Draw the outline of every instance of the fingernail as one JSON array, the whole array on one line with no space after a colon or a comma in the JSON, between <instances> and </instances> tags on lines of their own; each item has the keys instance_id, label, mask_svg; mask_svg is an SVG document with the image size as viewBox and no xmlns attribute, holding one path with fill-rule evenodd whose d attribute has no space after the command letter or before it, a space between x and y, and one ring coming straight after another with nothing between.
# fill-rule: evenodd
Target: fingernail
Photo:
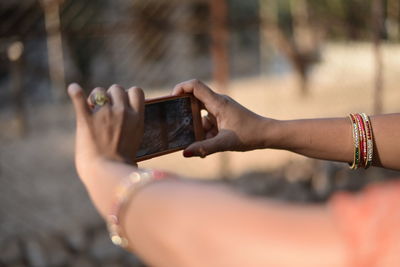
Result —
<instances>
[{"instance_id":1,"label":"fingernail","mask_svg":"<svg viewBox=\"0 0 400 267\"><path fill-rule=\"evenodd\" d=\"M192 157L193 155L194 154L190 151L184 151L183 153L184 157Z\"/></svg>"}]
</instances>

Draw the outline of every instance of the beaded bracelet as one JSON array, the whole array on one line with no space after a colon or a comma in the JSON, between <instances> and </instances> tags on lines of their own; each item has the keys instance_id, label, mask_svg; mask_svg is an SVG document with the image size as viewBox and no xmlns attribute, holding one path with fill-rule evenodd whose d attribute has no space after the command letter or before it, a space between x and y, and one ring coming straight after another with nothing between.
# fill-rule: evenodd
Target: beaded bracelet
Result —
<instances>
[{"instance_id":1,"label":"beaded bracelet","mask_svg":"<svg viewBox=\"0 0 400 267\"><path fill-rule=\"evenodd\" d=\"M140 170L132 173L127 177L116 187L115 192L115 201L112 207L109 215L107 219L107 225L109 232L110 237L112 242L116 245L126 249L128 248L129 243L121 225L123 213L125 212L129 201L139 190L150 183L154 181L161 180L169 176L167 173L158 171L146 170Z\"/></svg>"}]
</instances>

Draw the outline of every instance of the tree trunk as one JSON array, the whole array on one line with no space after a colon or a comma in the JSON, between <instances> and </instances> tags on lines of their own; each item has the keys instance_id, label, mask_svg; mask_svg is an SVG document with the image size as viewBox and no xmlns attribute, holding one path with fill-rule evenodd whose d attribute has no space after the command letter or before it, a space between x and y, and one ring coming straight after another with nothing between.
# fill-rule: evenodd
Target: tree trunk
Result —
<instances>
[{"instance_id":1,"label":"tree trunk","mask_svg":"<svg viewBox=\"0 0 400 267\"><path fill-rule=\"evenodd\" d=\"M374 113L378 114L382 113L383 109L383 78L384 80L383 73L383 57L381 49L381 40L383 21L383 15L384 17L383 10L384 10L383 5L383 0L373 0L372 11L373 20L374 28L373 26L374 31L373 49L374 53L375 65L374 100Z\"/></svg>"},{"instance_id":2,"label":"tree trunk","mask_svg":"<svg viewBox=\"0 0 400 267\"><path fill-rule=\"evenodd\" d=\"M314 54L316 54L317 45L315 33L311 28L308 16L308 11L307 2L304 0L295 0L291 2L292 14L294 17L294 33L293 38L288 37L280 27L278 16L278 0L260 0L261 31L263 36L262 40L269 40L286 58L292 66L293 69L298 81L298 86L302 95L308 95L308 71L310 66L314 60ZM260 50L263 51L264 47Z\"/></svg>"},{"instance_id":3,"label":"tree trunk","mask_svg":"<svg viewBox=\"0 0 400 267\"><path fill-rule=\"evenodd\" d=\"M400 20L400 1L398 0L387 0L387 12L388 20L387 18L388 33L390 40L395 41L399 40L400 30L400 24L399 26Z\"/></svg>"},{"instance_id":4,"label":"tree trunk","mask_svg":"<svg viewBox=\"0 0 400 267\"><path fill-rule=\"evenodd\" d=\"M26 114L24 105L23 82L23 65L22 58L24 50L24 46L22 42L17 41L11 44L8 49L8 57L10 61L11 73L11 86L12 96L15 114L15 123L16 129L18 136L23 137L27 135L28 128L27 125Z\"/></svg>"},{"instance_id":5,"label":"tree trunk","mask_svg":"<svg viewBox=\"0 0 400 267\"><path fill-rule=\"evenodd\" d=\"M213 62L213 78L216 83L217 90L222 93L227 94L228 90L229 74L229 58L228 45L229 33L227 25L228 8L226 0L210 0L211 14L211 35L212 39L211 50ZM220 153L220 176L224 178L229 177L231 173L230 168L230 162L229 155L225 153Z\"/></svg>"},{"instance_id":6,"label":"tree trunk","mask_svg":"<svg viewBox=\"0 0 400 267\"><path fill-rule=\"evenodd\" d=\"M47 34L48 58L49 66L49 72L52 85L53 93L53 97L58 100L63 100L66 96L66 86L65 75L64 60L62 43L62 39L60 25L60 0L42 0L42 5L44 9L45 21L46 28Z\"/></svg>"},{"instance_id":7,"label":"tree trunk","mask_svg":"<svg viewBox=\"0 0 400 267\"><path fill-rule=\"evenodd\" d=\"M228 13L226 0L210 0L211 8L211 18L212 28L211 32L212 38L212 42L211 49L213 61L213 78L217 84L218 90L222 91L226 91L227 89L229 77L229 67L228 44L229 34L227 24L227 15Z\"/></svg>"},{"instance_id":8,"label":"tree trunk","mask_svg":"<svg viewBox=\"0 0 400 267\"><path fill-rule=\"evenodd\" d=\"M316 47L316 38L310 20L309 8L307 0L291 0L290 3L291 12L293 19L293 34L296 41L297 47L301 54L307 54L313 51Z\"/></svg>"}]
</instances>

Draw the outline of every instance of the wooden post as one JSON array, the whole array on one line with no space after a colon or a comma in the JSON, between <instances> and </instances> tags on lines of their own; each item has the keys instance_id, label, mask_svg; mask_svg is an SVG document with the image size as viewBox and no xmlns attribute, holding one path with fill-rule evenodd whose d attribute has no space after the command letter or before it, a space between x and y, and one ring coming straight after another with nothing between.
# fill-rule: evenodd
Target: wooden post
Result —
<instances>
[{"instance_id":1,"label":"wooden post","mask_svg":"<svg viewBox=\"0 0 400 267\"><path fill-rule=\"evenodd\" d=\"M260 70L261 74L265 74L267 72L268 68L267 60L271 52L270 51L268 44L269 39L268 30L270 23L266 23L270 21L273 24L277 24L278 18L277 13L278 15L277 9L278 9L276 1L264 0L259 0L259 6L260 28L260 55L261 59L260 60L261 64L260 65L261 69Z\"/></svg>"},{"instance_id":2,"label":"wooden post","mask_svg":"<svg viewBox=\"0 0 400 267\"><path fill-rule=\"evenodd\" d=\"M373 31L374 29L373 38L373 49L375 64L375 68L374 101L374 113L378 114L382 113L383 109L383 78L384 80L383 73L383 58L381 46L381 39L383 20L383 15L384 17L383 10L384 10L383 5L383 0L373 0L372 11L373 26L374 24Z\"/></svg>"},{"instance_id":3,"label":"wooden post","mask_svg":"<svg viewBox=\"0 0 400 267\"><path fill-rule=\"evenodd\" d=\"M60 26L60 5L63 0L41 0L42 5L44 10L46 30L47 32L48 59L50 79L51 79L53 97L57 100L65 99L66 94L66 83L65 78L64 59L63 54L62 39Z\"/></svg>"},{"instance_id":4,"label":"wooden post","mask_svg":"<svg viewBox=\"0 0 400 267\"><path fill-rule=\"evenodd\" d=\"M395 41L399 40L400 34L400 1L398 0L387 0L387 5L386 12L388 17L387 19L388 33L390 40Z\"/></svg>"},{"instance_id":5,"label":"wooden post","mask_svg":"<svg viewBox=\"0 0 400 267\"><path fill-rule=\"evenodd\" d=\"M228 40L227 17L228 13L226 0L210 0L211 8L211 19L212 27L211 31L212 39L212 44L211 49L213 61L213 78L217 84L218 90L223 91L227 91L228 82L229 78L229 69L228 46Z\"/></svg>"},{"instance_id":6,"label":"wooden post","mask_svg":"<svg viewBox=\"0 0 400 267\"><path fill-rule=\"evenodd\" d=\"M229 72L229 51L228 47L229 37L229 33L227 24L228 8L226 0L210 0L211 16L211 34L212 40L211 49L213 64L213 78L216 83L217 90L224 94L228 94ZM229 155L222 152L220 160L220 173L221 177L226 178L230 176L230 164Z\"/></svg>"},{"instance_id":7,"label":"wooden post","mask_svg":"<svg viewBox=\"0 0 400 267\"><path fill-rule=\"evenodd\" d=\"M280 26L278 18L279 4L279 0L259 0L260 6L261 29L262 33L265 37L262 40L268 39L286 58L292 66L297 77L300 90L302 97L308 94L308 70L313 62L311 55L315 52L314 49L302 51L298 45L298 41L293 38L288 37ZM308 6L304 5L303 11ZM309 38L310 40L315 40L315 38ZM312 41L308 42L309 44L314 43ZM311 28L309 24L306 26ZM313 33L308 30L311 34Z\"/></svg>"},{"instance_id":8,"label":"wooden post","mask_svg":"<svg viewBox=\"0 0 400 267\"><path fill-rule=\"evenodd\" d=\"M302 53L308 53L315 50L317 46L316 42L316 38L314 30L310 22L309 5L307 0L290 0L290 9L293 20L293 37L296 41L297 47Z\"/></svg>"},{"instance_id":9,"label":"wooden post","mask_svg":"<svg viewBox=\"0 0 400 267\"><path fill-rule=\"evenodd\" d=\"M15 123L17 133L21 138L27 134L27 128L26 115L24 105L23 82L22 68L23 68L22 58L24 50L24 46L22 42L18 41L14 41L8 48L7 54L10 62L11 72L11 84L12 98L14 106L15 114Z\"/></svg>"}]
</instances>

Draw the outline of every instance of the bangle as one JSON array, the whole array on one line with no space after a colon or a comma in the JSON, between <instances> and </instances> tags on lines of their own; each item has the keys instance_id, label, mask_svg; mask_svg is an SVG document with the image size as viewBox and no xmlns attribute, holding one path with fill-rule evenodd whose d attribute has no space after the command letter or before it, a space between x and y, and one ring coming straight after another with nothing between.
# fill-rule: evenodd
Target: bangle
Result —
<instances>
[{"instance_id":1,"label":"bangle","mask_svg":"<svg viewBox=\"0 0 400 267\"><path fill-rule=\"evenodd\" d=\"M350 114L349 117L351 121L352 125L353 138L354 142L354 158L353 162L350 167L352 169L357 169L361 167L367 169L372 165L373 157L373 149L374 145L373 134L371 123L369 117L364 113L357 114Z\"/></svg>"},{"instance_id":2,"label":"bangle","mask_svg":"<svg viewBox=\"0 0 400 267\"><path fill-rule=\"evenodd\" d=\"M360 143L360 162L359 167L365 167L367 160L367 138L364 121L363 117L359 114L354 114L355 118L356 118L359 131Z\"/></svg>"},{"instance_id":3,"label":"bangle","mask_svg":"<svg viewBox=\"0 0 400 267\"><path fill-rule=\"evenodd\" d=\"M139 170L132 173L127 177L116 187L115 192L115 201L109 214L107 220L107 225L111 241L116 245L126 249L128 248L129 243L121 225L122 221L123 214L126 210L129 200L142 188L150 183L154 181L161 180L170 176L164 172L148 170Z\"/></svg>"},{"instance_id":4,"label":"bangle","mask_svg":"<svg viewBox=\"0 0 400 267\"><path fill-rule=\"evenodd\" d=\"M359 135L359 131L357 123L355 118L353 114L350 114L349 117L351 121L352 125L352 129L354 144L354 157L353 162L350 167L352 169L356 169L359 167L360 157L360 150Z\"/></svg>"},{"instance_id":5,"label":"bangle","mask_svg":"<svg viewBox=\"0 0 400 267\"><path fill-rule=\"evenodd\" d=\"M370 118L364 113L359 114L362 116L364 122L364 126L366 130L367 144L367 160L366 160L364 168L367 169L372 165L373 157L373 148L374 146L373 133Z\"/></svg>"}]
</instances>

